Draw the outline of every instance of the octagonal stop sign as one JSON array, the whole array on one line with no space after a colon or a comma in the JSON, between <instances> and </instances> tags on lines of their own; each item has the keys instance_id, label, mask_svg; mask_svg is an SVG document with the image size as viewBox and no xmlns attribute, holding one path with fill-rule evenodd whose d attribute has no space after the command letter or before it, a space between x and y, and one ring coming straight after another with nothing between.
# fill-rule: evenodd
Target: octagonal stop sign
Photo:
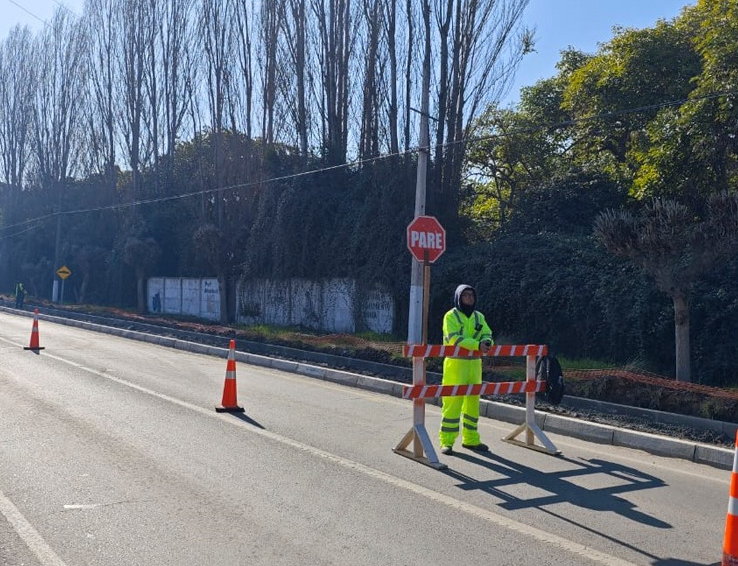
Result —
<instances>
[{"instance_id":1,"label":"octagonal stop sign","mask_svg":"<svg viewBox=\"0 0 738 566\"><path fill-rule=\"evenodd\" d=\"M444 229L435 217L429 216L418 216L407 226L407 246L415 258L420 262L428 261L429 263L433 263L444 253L446 246L446 234Z\"/></svg>"}]
</instances>

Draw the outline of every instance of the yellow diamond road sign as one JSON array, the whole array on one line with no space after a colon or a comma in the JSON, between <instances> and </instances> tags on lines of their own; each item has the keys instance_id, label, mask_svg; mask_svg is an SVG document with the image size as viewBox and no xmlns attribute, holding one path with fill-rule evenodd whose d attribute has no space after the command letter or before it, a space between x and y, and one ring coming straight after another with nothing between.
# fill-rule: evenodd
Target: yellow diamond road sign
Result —
<instances>
[{"instance_id":1,"label":"yellow diamond road sign","mask_svg":"<svg viewBox=\"0 0 738 566\"><path fill-rule=\"evenodd\" d=\"M68 267L64 266L63 266L56 271L57 275L63 280L70 276L71 272Z\"/></svg>"}]
</instances>

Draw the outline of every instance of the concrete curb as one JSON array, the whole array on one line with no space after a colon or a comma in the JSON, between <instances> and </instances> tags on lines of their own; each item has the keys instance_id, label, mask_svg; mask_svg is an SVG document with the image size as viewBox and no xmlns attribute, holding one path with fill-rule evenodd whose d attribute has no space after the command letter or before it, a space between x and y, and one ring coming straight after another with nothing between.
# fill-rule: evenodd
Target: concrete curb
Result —
<instances>
[{"instance_id":1,"label":"concrete curb","mask_svg":"<svg viewBox=\"0 0 738 566\"><path fill-rule=\"evenodd\" d=\"M609 426L536 410L536 422L542 430L600 444L620 446L639 450L656 455L682 459L722 469L732 470L734 450L710 445ZM355 387L400 398L405 384L381 378L373 377L297 362L237 351L234 358L239 362L294 373L351 387ZM39 319L163 346L205 355L226 358L229 349L200 344L170 337L165 337L77 320L58 317L39 313ZM479 413L489 418L518 425L525 420L525 408L482 399ZM0 306L0 310L31 317L34 313ZM440 405L440 399L428 399L429 403Z\"/></svg>"}]
</instances>

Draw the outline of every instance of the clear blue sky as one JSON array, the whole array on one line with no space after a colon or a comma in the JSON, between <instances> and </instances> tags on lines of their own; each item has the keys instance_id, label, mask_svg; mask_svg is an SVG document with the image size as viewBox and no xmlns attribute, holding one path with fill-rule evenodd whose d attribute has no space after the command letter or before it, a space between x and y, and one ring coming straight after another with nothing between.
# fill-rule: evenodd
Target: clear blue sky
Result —
<instances>
[{"instance_id":1,"label":"clear blue sky","mask_svg":"<svg viewBox=\"0 0 738 566\"><path fill-rule=\"evenodd\" d=\"M534 85L538 80L556 75L555 65L558 61L560 52L570 46L587 53L596 53L599 44L611 40L613 26L631 27L637 29L651 27L660 19L669 20L679 15L684 6L694 6L697 0L531 0L524 16L525 25L536 28L536 51L526 56L520 66L514 84L502 106L518 102L520 87Z\"/></svg>"},{"instance_id":2,"label":"clear blue sky","mask_svg":"<svg viewBox=\"0 0 738 566\"><path fill-rule=\"evenodd\" d=\"M512 89L502 104L506 106L517 102L520 88L534 84L537 80L554 76L560 51L570 46L589 53L596 52L598 43L609 41L612 36L612 29L615 25L640 29L653 26L658 19L671 19L677 16L685 6L695 4L696 0L531 0L524 17L526 25L536 27L536 52L527 55L521 65ZM43 24L40 20L48 20L58 6L63 5L78 14L83 11L84 0L0 0L0 39L4 39L15 24L29 25L34 30L40 29Z\"/></svg>"}]
</instances>

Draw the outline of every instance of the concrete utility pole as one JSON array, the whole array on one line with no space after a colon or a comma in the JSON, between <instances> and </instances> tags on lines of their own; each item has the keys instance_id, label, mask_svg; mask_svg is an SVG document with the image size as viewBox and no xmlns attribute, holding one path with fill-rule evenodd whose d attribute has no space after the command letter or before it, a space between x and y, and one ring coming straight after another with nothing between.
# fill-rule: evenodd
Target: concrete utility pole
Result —
<instances>
[{"instance_id":1,"label":"concrete utility pole","mask_svg":"<svg viewBox=\"0 0 738 566\"><path fill-rule=\"evenodd\" d=\"M54 259L54 263L52 266L52 272L54 273L52 285L52 302L55 303L59 302L59 279L56 275L56 271L60 266L61 239L62 227L62 216L61 212L62 200L62 191L60 188L59 191L57 205L57 220L55 244Z\"/></svg>"},{"instance_id":2,"label":"concrete utility pole","mask_svg":"<svg viewBox=\"0 0 738 566\"><path fill-rule=\"evenodd\" d=\"M428 110L429 102L430 62L430 0L423 0L423 16L425 31L425 55L424 59L420 117L420 142L418 150L418 161L415 208L415 218L425 216L426 182L429 151ZM426 336L423 319L427 312L430 276L429 250L424 250L424 262L417 261L414 251L411 277L408 332L408 344L424 344ZM397 454L407 457L440 470L448 467L439 461L425 426L425 399L420 398L413 401L413 426L393 450ZM424 358L413 356L413 386L423 386L426 382L426 364ZM412 443L412 450L408 449Z\"/></svg>"},{"instance_id":3,"label":"concrete utility pole","mask_svg":"<svg viewBox=\"0 0 738 566\"><path fill-rule=\"evenodd\" d=\"M408 329L408 344L421 344L422 334L423 278L423 264L414 258L412 261ZM428 151L428 120L425 114L421 114L421 146L418 151L418 165L416 189L415 218L425 215L425 204ZM427 94L423 96L427 99Z\"/></svg>"},{"instance_id":4,"label":"concrete utility pole","mask_svg":"<svg viewBox=\"0 0 738 566\"><path fill-rule=\"evenodd\" d=\"M429 99L430 65L430 47L428 38L426 38L426 46L421 95L420 124L420 136L418 152L415 205L415 218L425 215L427 170L429 153L429 126L428 121ZM420 344L422 340L423 292L423 265L413 258L412 265L409 304L408 331L408 344Z\"/></svg>"}]
</instances>

